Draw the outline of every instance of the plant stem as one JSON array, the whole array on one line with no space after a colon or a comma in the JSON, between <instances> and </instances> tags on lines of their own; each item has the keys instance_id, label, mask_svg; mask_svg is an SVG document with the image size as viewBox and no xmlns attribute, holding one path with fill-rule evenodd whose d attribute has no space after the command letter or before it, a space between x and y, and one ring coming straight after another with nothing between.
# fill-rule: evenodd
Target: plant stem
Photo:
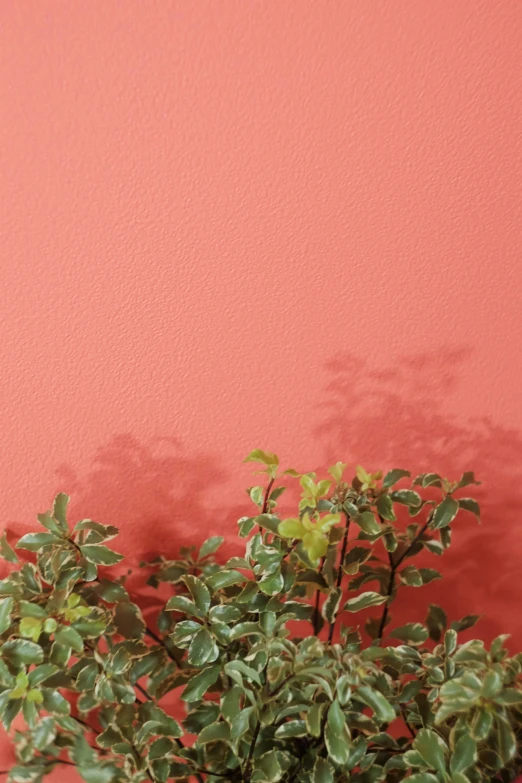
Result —
<instances>
[{"instance_id":1,"label":"plant stem","mask_svg":"<svg viewBox=\"0 0 522 783\"><path fill-rule=\"evenodd\" d=\"M387 600L384 606L383 612L380 623L377 638L379 642L381 641L386 623L388 618L389 610L389 602L394 590L396 573L399 567L418 541L426 531L432 519L433 512L429 512L428 519L396 562L393 561L392 553L388 552L390 567L390 572L386 595Z\"/></svg>"},{"instance_id":2,"label":"plant stem","mask_svg":"<svg viewBox=\"0 0 522 783\"><path fill-rule=\"evenodd\" d=\"M269 496L270 492L275 480L275 477L272 477L269 482L266 489L264 497L263 505L262 509L261 514L263 514L267 513L268 507Z\"/></svg>"},{"instance_id":3,"label":"plant stem","mask_svg":"<svg viewBox=\"0 0 522 783\"><path fill-rule=\"evenodd\" d=\"M164 648L169 658L175 663L178 668L180 668L179 662L176 659L168 648L165 642L154 632L147 626L145 633L151 638Z\"/></svg>"},{"instance_id":4,"label":"plant stem","mask_svg":"<svg viewBox=\"0 0 522 783\"><path fill-rule=\"evenodd\" d=\"M313 627L314 635L317 636L319 632L319 611L320 593L320 589L317 589L315 599L315 607L313 623ZM325 560L325 556L322 556L319 571L321 575L324 566Z\"/></svg>"},{"instance_id":5,"label":"plant stem","mask_svg":"<svg viewBox=\"0 0 522 783\"><path fill-rule=\"evenodd\" d=\"M136 688L145 696L147 700L152 701L154 701L153 697L151 697L149 693L140 685L137 683L133 686Z\"/></svg>"},{"instance_id":6,"label":"plant stem","mask_svg":"<svg viewBox=\"0 0 522 783\"><path fill-rule=\"evenodd\" d=\"M343 576L343 566L347 548L350 525L350 517L348 513L344 511L346 519L345 529L337 574L336 583L336 589L340 589ZM328 638L328 643L331 644L333 639L336 621L335 617L330 626Z\"/></svg>"},{"instance_id":7,"label":"plant stem","mask_svg":"<svg viewBox=\"0 0 522 783\"><path fill-rule=\"evenodd\" d=\"M261 722L258 720L253 736L249 751L246 762L244 774L243 776L246 783L249 783L249 779L251 766L256 743L257 741L261 726Z\"/></svg>"},{"instance_id":8,"label":"plant stem","mask_svg":"<svg viewBox=\"0 0 522 783\"><path fill-rule=\"evenodd\" d=\"M416 737L416 733L408 721L406 715L406 711L404 707L401 707L401 713L404 723L412 737L414 740Z\"/></svg>"}]
</instances>

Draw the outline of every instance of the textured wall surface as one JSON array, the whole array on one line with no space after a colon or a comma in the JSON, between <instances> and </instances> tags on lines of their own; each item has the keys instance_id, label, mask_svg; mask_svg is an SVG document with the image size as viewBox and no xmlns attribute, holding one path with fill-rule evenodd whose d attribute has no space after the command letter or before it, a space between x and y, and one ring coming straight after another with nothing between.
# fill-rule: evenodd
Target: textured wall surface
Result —
<instances>
[{"instance_id":1,"label":"textured wall surface","mask_svg":"<svg viewBox=\"0 0 522 783\"><path fill-rule=\"evenodd\" d=\"M2 441L1 513L10 538L25 532L59 489L71 493L73 517L89 516L121 526L120 548L133 561L155 551L174 554L178 546L219 528L234 536L236 518L250 510L243 489L255 482L242 457L254 446L278 451L286 466L313 470L339 459L373 468L393 465L435 469L452 476L473 467L483 480L484 525L463 519L444 567L447 582L435 584L430 600L449 601L452 619L472 611L484 612L483 635L508 631L521 644L520 607L522 416L520 211L522 6L519 0L462 0L458 3L273 0L176 2L169 0L4 0L0 5L1 196L0 429ZM404 619L421 619L426 593L401 598ZM11 758L4 742L3 769Z\"/></svg>"}]
</instances>

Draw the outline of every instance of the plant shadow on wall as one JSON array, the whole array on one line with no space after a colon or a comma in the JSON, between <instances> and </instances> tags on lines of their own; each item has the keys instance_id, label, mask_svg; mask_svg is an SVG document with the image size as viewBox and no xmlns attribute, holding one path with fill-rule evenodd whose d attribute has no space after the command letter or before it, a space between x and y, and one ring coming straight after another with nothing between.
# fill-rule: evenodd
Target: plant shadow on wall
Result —
<instances>
[{"instance_id":1,"label":"plant shadow on wall","mask_svg":"<svg viewBox=\"0 0 522 783\"><path fill-rule=\"evenodd\" d=\"M371 470L404 467L415 473L435 471L450 478L458 478L465 470L473 470L481 485L472 489L482 508L482 525L477 525L472 515L455 529L452 546L442 559L428 554L425 562L440 570L445 578L430 585L429 601L446 607L452 620L470 613L483 614L480 624L480 635L489 639L502 632L511 632L513 649L522 643L522 631L515 608L522 601L522 587L518 579L522 550L520 511L522 504L522 439L519 433L495 423L490 417L470 418L452 416L444 411L452 392L458 387L460 369L470 356L469 349L442 349L437 352L404 356L392 365L375 367L351 353L338 354L326 363L329 380L318 405L317 424L312 431L328 464L340 459L351 464L356 462ZM402 591L393 610L397 620L424 620L427 595L422 588Z\"/></svg>"},{"instance_id":2,"label":"plant shadow on wall","mask_svg":"<svg viewBox=\"0 0 522 783\"><path fill-rule=\"evenodd\" d=\"M64 465L58 467L59 489L71 495L71 517L87 516L102 523L115 525L121 531L115 543L117 549L126 556L121 566L134 569L128 583L144 609L161 604L157 592L142 589L147 575L138 566L141 561L149 561L160 554L169 559L179 557L180 548L200 545L205 538L217 531L228 536L237 550L235 521L244 513L245 502L225 504L219 489L227 481L227 473L220 465L219 457L207 454L189 453L175 437L154 438L149 445L130 434L116 434L96 451L91 470L81 477L71 467Z\"/></svg>"}]
</instances>

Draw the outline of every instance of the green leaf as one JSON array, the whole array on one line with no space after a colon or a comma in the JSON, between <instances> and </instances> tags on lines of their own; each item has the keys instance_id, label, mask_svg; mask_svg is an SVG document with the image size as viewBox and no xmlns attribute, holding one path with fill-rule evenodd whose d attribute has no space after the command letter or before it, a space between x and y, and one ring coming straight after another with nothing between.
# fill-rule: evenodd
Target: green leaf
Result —
<instances>
[{"instance_id":1,"label":"green leaf","mask_svg":"<svg viewBox=\"0 0 522 783\"><path fill-rule=\"evenodd\" d=\"M259 623L253 622L242 622L233 627L229 636L230 642L252 635L262 636L263 632ZM265 613L260 617L264 617L269 613Z\"/></svg>"},{"instance_id":2,"label":"green leaf","mask_svg":"<svg viewBox=\"0 0 522 783\"><path fill-rule=\"evenodd\" d=\"M351 740L347 725L342 736L338 736L327 722L324 732L324 736L328 754L336 764L345 765L350 754Z\"/></svg>"},{"instance_id":3,"label":"green leaf","mask_svg":"<svg viewBox=\"0 0 522 783\"><path fill-rule=\"evenodd\" d=\"M74 528L74 532L78 532L83 530L92 531L98 534L102 540L109 540L118 535L119 531L116 527L109 525L104 525L89 519L83 519L76 524ZM94 543L99 543L96 539Z\"/></svg>"},{"instance_id":4,"label":"green leaf","mask_svg":"<svg viewBox=\"0 0 522 783\"><path fill-rule=\"evenodd\" d=\"M267 452L260 449L255 449L247 455L247 456L243 461L244 463L250 461L266 464L268 466L277 466L279 463L279 459L275 453Z\"/></svg>"},{"instance_id":5,"label":"green leaf","mask_svg":"<svg viewBox=\"0 0 522 783\"><path fill-rule=\"evenodd\" d=\"M43 662L44 654L42 648L37 644L31 641L23 639L13 639L4 643L2 647L2 653L3 657L13 664L17 666L24 664L39 664Z\"/></svg>"},{"instance_id":6,"label":"green leaf","mask_svg":"<svg viewBox=\"0 0 522 783\"><path fill-rule=\"evenodd\" d=\"M121 602L116 605L114 620L118 632L127 639L134 639L141 638L145 632L146 626L142 616L141 611L137 605L131 602Z\"/></svg>"},{"instance_id":7,"label":"green leaf","mask_svg":"<svg viewBox=\"0 0 522 783\"><path fill-rule=\"evenodd\" d=\"M378 497L376 503L376 507L379 514L383 519L391 521L396 521L396 516L393 507L392 499L387 494L383 494Z\"/></svg>"},{"instance_id":8,"label":"green leaf","mask_svg":"<svg viewBox=\"0 0 522 783\"><path fill-rule=\"evenodd\" d=\"M83 692L91 690L94 688L99 671L97 663L94 662L82 668L78 675L76 682L76 687L78 691Z\"/></svg>"},{"instance_id":9,"label":"green leaf","mask_svg":"<svg viewBox=\"0 0 522 783\"><path fill-rule=\"evenodd\" d=\"M426 568L419 568L418 570L421 576L423 584L427 584L435 580L441 579L442 575L436 569Z\"/></svg>"},{"instance_id":10,"label":"green leaf","mask_svg":"<svg viewBox=\"0 0 522 783\"><path fill-rule=\"evenodd\" d=\"M404 489L393 491L390 496L393 501L408 506L414 507L418 507L422 505L422 499L418 493L412 490Z\"/></svg>"},{"instance_id":11,"label":"green leaf","mask_svg":"<svg viewBox=\"0 0 522 783\"><path fill-rule=\"evenodd\" d=\"M497 749L503 764L506 765L515 757L517 748L516 738L512 727L508 721L497 715L496 718L497 738L498 742Z\"/></svg>"},{"instance_id":12,"label":"green leaf","mask_svg":"<svg viewBox=\"0 0 522 783\"><path fill-rule=\"evenodd\" d=\"M62 645L67 646L74 650L76 652L83 652L84 648L84 643L82 637L74 629L69 626L65 626L61 625L55 633L55 640Z\"/></svg>"},{"instance_id":13,"label":"green leaf","mask_svg":"<svg viewBox=\"0 0 522 783\"><path fill-rule=\"evenodd\" d=\"M242 616L242 611L235 606L228 604L222 604L224 605L215 606L210 609L209 618L212 622L229 623L235 622L237 620Z\"/></svg>"},{"instance_id":14,"label":"green leaf","mask_svg":"<svg viewBox=\"0 0 522 783\"><path fill-rule=\"evenodd\" d=\"M86 783L112 783L112 781L116 780L115 774L116 772L115 767L111 766L102 767L98 766L92 767L77 767L78 772L85 782Z\"/></svg>"},{"instance_id":15,"label":"green leaf","mask_svg":"<svg viewBox=\"0 0 522 783\"><path fill-rule=\"evenodd\" d=\"M477 501L471 498L459 498L458 503L459 507L472 513L476 516L479 522L481 521L480 516L480 507Z\"/></svg>"},{"instance_id":16,"label":"green leaf","mask_svg":"<svg viewBox=\"0 0 522 783\"><path fill-rule=\"evenodd\" d=\"M319 757L316 760L314 767L312 783L334 783L334 770L327 760Z\"/></svg>"},{"instance_id":17,"label":"green leaf","mask_svg":"<svg viewBox=\"0 0 522 783\"><path fill-rule=\"evenodd\" d=\"M479 742L487 739L492 729L494 716L491 712L483 710L477 710L474 716L471 724L470 735L475 741Z\"/></svg>"},{"instance_id":18,"label":"green leaf","mask_svg":"<svg viewBox=\"0 0 522 783\"><path fill-rule=\"evenodd\" d=\"M21 618L29 617L41 619L47 618L47 613L45 609L41 606L33 602L22 600L20 600L19 605L19 610Z\"/></svg>"},{"instance_id":19,"label":"green leaf","mask_svg":"<svg viewBox=\"0 0 522 783\"><path fill-rule=\"evenodd\" d=\"M251 779L252 783L276 783L282 779L284 774L279 761L281 757L275 749L271 749L255 759L254 763L253 774Z\"/></svg>"},{"instance_id":20,"label":"green leaf","mask_svg":"<svg viewBox=\"0 0 522 783\"><path fill-rule=\"evenodd\" d=\"M452 774L466 771L477 759L477 749L475 741L468 734L464 734L456 743L450 762L450 769Z\"/></svg>"},{"instance_id":21,"label":"green leaf","mask_svg":"<svg viewBox=\"0 0 522 783\"><path fill-rule=\"evenodd\" d=\"M355 692L354 697L368 706L373 710L376 716L379 721L388 723L394 720L396 717L395 709L385 697L382 693L369 686L360 686Z\"/></svg>"},{"instance_id":22,"label":"green leaf","mask_svg":"<svg viewBox=\"0 0 522 783\"><path fill-rule=\"evenodd\" d=\"M42 689L43 699L43 705L48 712L59 715L70 715L70 704L61 694L57 689L44 688Z\"/></svg>"},{"instance_id":23,"label":"green leaf","mask_svg":"<svg viewBox=\"0 0 522 783\"><path fill-rule=\"evenodd\" d=\"M263 576L259 583L259 587L262 592L269 596L273 596L282 592L284 587L284 580L280 568L276 568L272 573Z\"/></svg>"},{"instance_id":24,"label":"green leaf","mask_svg":"<svg viewBox=\"0 0 522 783\"><path fill-rule=\"evenodd\" d=\"M342 738L346 725L346 719L337 698L336 698L331 705L328 711L327 724L335 735Z\"/></svg>"},{"instance_id":25,"label":"green leaf","mask_svg":"<svg viewBox=\"0 0 522 783\"><path fill-rule=\"evenodd\" d=\"M434 775L430 773L426 772L419 772L412 775L405 779L410 783L439 783L438 778Z\"/></svg>"},{"instance_id":26,"label":"green leaf","mask_svg":"<svg viewBox=\"0 0 522 783\"><path fill-rule=\"evenodd\" d=\"M31 688L33 688L39 685L60 670L56 665L51 664L43 664L38 666L29 673L28 682Z\"/></svg>"},{"instance_id":27,"label":"green leaf","mask_svg":"<svg viewBox=\"0 0 522 783\"><path fill-rule=\"evenodd\" d=\"M254 669L245 664L242 660L235 660L228 663L224 666L225 673L232 677L237 684L241 685L241 677L244 676L253 681L258 685L261 686L261 681L258 672Z\"/></svg>"},{"instance_id":28,"label":"green leaf","mask_svg":"<svg viewBox=\"0 0 522 783\"><path fill-rule=\"evenodd\" d=\"M193 600L197 607L206 615L209 609L211 601L210 593L206 585L198 578L192 575L186 575L182 577L190 592Z\"/></svg>"},{"instance_id":29,"label":"green leaf","mask_svg":"<svg viewBox=\"0 0 522 783\"><path fill-rule=\"evenodd\" d=\"M401 469L391 469L385 476L383 480L383 487L388 488L398 482L402 478L409 477L412 475L409 471Z\"/></svg>"},{"instance_id":30,"label":"green leaf","mask_svg":"<svg viewBox=\"0 0 522 783\"><path fill-rule=\"evenodd\" d=\"M396 638L409 645L416 646L425 642L428 638L428 630L420 623L409 623L393 630L390 634L391 638Z\"/></svg>"},{"instance_id":31,"label":"green leaf","mask_svg":"<svg viewBox=\"0 0 522 783\"><path fill-rule=\"evenodd\" d=\"M221 740L226 741L230 738L230 728L229 724L223 721L219 721L204 727L200 732L197 738L197 745L203 745L212 742Z\"/></svg>"},{"instance_id":32,"label":"green leaf","mask_svg":"<svg viewBox=\"0 0 522 783\"><path fill-rule=\"evenodd\" d=\"M283 520L278 524L277 531L279 535L285 538L293 539L297 538L300 539L306 534L306 530L299 518L288 518Z\"/></svg>"},{"instance_id":33,"label":"green leaf","mask_svg":"<svg viewBox=\"0 0 522 783\"><path fill-rule=\"evenodd\" d=\"M253 707L245 707L231 718L231 733L230 731L231 740L236 743L249 729L251 717L254 711ZM238 688L240 695L243 691L237 686L233 686L233 688Z\"/></svg>"},{"instance_id":34,"label":"green leaf","mask_svg":"<svg viewBox=\"0 0 522 783\"><path fill-rule=\"evenodd\" d=\"M434 529L446 528L454 519L457 514L459 507L459 502L449 494L444 499L435 509L431 526Z\"/></svg>"},{"instance_id":35,"label":"green leaf","mask_svg":"<svg viewBox=\"0 0 522 783\"><path fill-rule=\"evenodd\" d=\"M63 530L57 520L52 517L51 512L48 511L44 513L37 514L37 518L41 525L48 530L58 536L63 537Z\"/></svg>"},{"instance_id":36,"label":"green leaf","mask_svg":"<svg viewBox=\"0 0 522 783\"><path fill-rule=\"evenodd\" d=\"M423 581L422 576L417 568L413 565L407 565L403 570L398 573L399 578L402 583L408 586L419 587L423 585Z\"/></svg>"},{"instance_id":37,"label":"green leaf","mask_svg":"<svg viewBox=\"0 0 522 783\"><path fill-rule=\"evenodd\" d=\"M475 625L481 617L481 615L468 615L458 621L453 621L451 624L451 628L457 632L461 632L469 629Z\"/></svg>"},{"instance_id":38,"label":"green leaf","mask_svg":"<svg viewBox=\"0 0 522 783\"><path fill-rule=\"evenodd\" d=\"M40 551L43 547L62 542L62 539L51 533L28 533L19 540L16 546L18 548L24 549L35 552Z\"/></svg>"},{"instance_id":39,"label":"green leaf","mask_svg":"<svg viewBox=\"0 0 522 783\"><path fill-rule=\"evenodd\" d=\"M495 703L503 705L513 705L522 703L522 691L514 688L507 688L495 697Z\"/></svg>"},{"instance_id":40,"label":"green leaf","mask_svg":"<svg viewBox=\"0 0 522 783\"><path fill-rule=\"evenodd\" d=\"M457 648L457 633L452 629L450 629L445 632L444 637L444 648L446 656L450 656Z\"/></svg>"},{"instance_id":41,"label":"green leaf","mask_svg":"<svg viewBox=\"0 0 522 783\"><path fill-rule=\"evenodd\" d=\"M14 598L11 596L0 600L0 634L3 634L10 627L11 623L11 613L13 608L14 602Z\"/></svg>"},{"instance_id":42,"label":"green leaf","mask_svg":"<svg viewBox=\"0 0 522 783\"><path fill-rule=\"evenodd\" d=\"M209 588L214 591L248 581L248 577L236 570L221 570L206 579L206 583Z\"/></svg>"},{"instance_id":43,"label":"green leaf","mask_svg":"<svg viewBox=\"0 0 522 783\"><path fill-rule=\"evenodd\" d=\"M476 485L480 485L482 483L475 480L474 472L469 471L464 473L458 483L457 488L461 488L472 484Z\"/></svg>"},{"instance_id":44,"label":"green leaf","mask_svg":"<svg viewBox=\"0 0 522 783\"><path fill-rule=\"evenodd\" d=\"M181 696L181 700L188 702L197 701L201 699L209 688L217 681L220 675L221 669L221 665L214 665L203 670L189 680Z\"/></svg>"},{"instance_id":45,"label":"green leaf","mask_svg":"<svg viewBox=\"0 0 522 783\"><path fill-rule=\"evenodd\" d=\"M223 536L214 536L207 539L202 545L199 552L198 557L198 561L202 560L210 555L215 553L219 547L223 544L224 540Z\"/></svg>"},{"instance_id":46,"label":"green leaf","mask_svg":"<svg viewBox=\"0 0 522 783\"><path fill-rule=\"evenodd\" d=\"M38 722L33 733L33 742L36 749L42 751L53 742L56 736L56 730L54 718L50 716L42 717Z\"/></svg>"},{"instance_id":47,"label":"green leaf","mask_svg":"<svg viewBox=\"0 0 522 783\"><path fill-rule=\"evenodd\" d=\"M433 604L429 604L429 610L426 622L429 632L430 639L436 642L440 641L441 637L447 626L447 618L446 614L442 608Z\"/></svg>"},{"instance_id":48,"label":"green leaf","mask_svg":"<svg viewBox=\"0 0 522 783\"><path fill-rule=\"evenodd\" d=\"M270 514L262 514L255 517L255 523L261 527L273 533L279 533L279 519L276 515Z\"/></svg>"},{"instance_id":49,"label":"green leaf","mask_svg":"<svg viewBox=\"0 0 522 783\"><path fill-rule=\"evenodd\" d=\"M102 617L98 619L81 619L74 622L73 621L72 628L79 633L81 637L87 639L98 638L103 634L107 627L107 621Z\"/></svg>"},{"instance_id":50,"label":"green leaf","mask_svg":"<svg viewBox=\"0 0 522 783\"><path fill-rule=\"evenodd\" d=\"M321 614L328 623L332 623L337 615L342 597L342 588L332 588L330 591L322 607Z\"/></svg>"},{"instance_id":51,"label":"green leaf","mask_svg":"<svg viewBox=\"0 0 522 783\"><path fill-rule=\"evenodd\" d=\"M32 617L25 617L21 619L19 626L19 632L22 637L30 639L34 642L38 641L42 631L43 620Z\"/></svg>"},{"instance_id":52,"label":"green leaf","mask_svg":"<svg viewBox=\"0 0 522 783\"><path fill-rule=\"evenodd\" d=\"M310 735L314 737L320 737L322 732L322 717L327 705L323 702L316 703L312 704L306 714L305 719L306 717L307 730Z\"/></svg>"},{"instance_id":53,"label":"green leaf","mask_svg":"<svg viewBox=\"0 0 522 783\"><path fill-rule=\"evenodd\" d=\"M203 628L194 635L189 648L188 663L193 666L200 667L212 662L218 657L219 652L216 644L211 634L206 628Z\"/></svg>"},{"instance_id":54,"label":"green leaf","mask_svg":"<svg viewBox=\"0 0 522 783\"><path fill-rule=\"evenodd\" d=\"M18 563L18 558L15 552L8 542L5 531L4 533L0 538L0 557L10 563L14 564Z\"/></svg>"},{"instance_id":55,"label":"green leaf","mask_svg":"<svg viewBox=\"0 0 522 783\"><path fill-rule=\"evenodd\" d=\"M307 728L304 720L292 720L287 722L286 722L277 728L275 735L277 738L284 739L295 737L302 737L307 735Z\"/></svg>"},{"instance_id":56,"label":"green leaf","mask_svg":"<svg viewBox=\"0 0 522 783\"><path fill-rule=\"evenodd\" d=\"M369 535L374 535L380 533L382 528L380 524L375 517L373 513L369 511L365 511L357 514L354 519L354 522L359 525L363 532Z\"/></svg>"},{"instance_id":57,"label":"green leaf","mask_svg":"<svg viewBox=\"0 0 522 783\"><path fill-rule=\"evenodd\" d=\"M52 514L58 523L61 529L64 533L68 533L68 526L66 517L67 507L70 501L70 497L64 493L58 493L54 500Z\"/></svg>"},{"instance_id":58,"label":"green leaf","mask_svg":"<svg viewBox=\"0 0 522 783\"><path fill-rule=\"evenodd\" d=\"M422 484L423 488L431 486L442 487L442 479L440 475L435 473L428 473L423 475Z\"/></svg>"},{"instance_id":59,"label":"green leaf","mask_svg":"<svg viewBox=\"0 0 522 783\"><path fill-rule=\"evenodd\" d=\"M107 547L99 544L86 544L79 547L86 560L97 565L103 565L108 566L117 564L123 559L123 555L115 552Z\"/></svg>"},{"instance_id":60,"label":"green leaf","mask_svg":"<svg viewBox=\"0 0 522 783\"><path fill-rule=\"evenodd\" d=\"M344 611L357 612L386 602L388 596L383 596L376 592L369 591L363 593L356 597L348 600L344 606Z\"/></svg>"},{"instance_id":61,"label":"green leaf","mask_svg":"<svg viewBox=\"0 0 522 783\"><path fill-rule=\"evenodd\" d=\"M413 742L413 747L422 757L430 768L435 769L444 779L445 773L445 753L446 747L444 742L438 734L432 730L423 728L419 730Z\"/></svg>"},{"instance_id":62,"label":"green leaf","mask_svg":"<svg viewBox=\"0 0 522 783\"><path fill-rule=\"evenodd\" d=\"M23 705L23 699L11 699L7 704L3 710L1 718L4 726L8 732L13 721L16 717L20 711Z\"/></svg>"},{"instance_id":63,"label":"green leaf","mask_svg":"<svg viewBox=\"0 0 522 783\"><path fill-rule=\"evenodd\" d=\"M184 596L172 596L168 601L165 607L165 611L178 611L188 615L197 617L200 619L205 619L205 614L197 607L195 603Z\"/></svg>"}]
</instances>

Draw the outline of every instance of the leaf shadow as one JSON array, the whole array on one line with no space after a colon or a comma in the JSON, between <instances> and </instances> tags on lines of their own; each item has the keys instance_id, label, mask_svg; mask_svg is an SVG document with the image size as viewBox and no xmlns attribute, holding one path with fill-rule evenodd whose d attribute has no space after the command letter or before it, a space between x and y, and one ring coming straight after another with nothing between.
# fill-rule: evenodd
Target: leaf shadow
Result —
<instances>
[{"instance_id":1,"label":"leaf shadow","mask_svg":"<svg viewBox=\"0 0 522 783\"><path fill-rule=\"evenodd\" d=\"M519 522L519 510L522 505L522 438L520 433L495 422L491 416L463 417L448 413L452 393L458 388L460 371L471 354L467 347L443 348L433 352L405 355L392 365L376 367L351 353L340 353L326 362L328 378L312 434L322 446L328 465L338 460L360 463L369 469L398 467L410 469L413 473L433 471L453 479L472 469L482 485L462 490L461 495L475 496L482 508L482 524L478 526L471 515L462 513L455 526L451 547L442 558L424 554L422 564L440 569L444 578L423 588L403 588L393 606L394 623L424 619L428 601L447 608L450 619L458 619L467 614L482 614L479 629L468 632L469 637L476 633L488 639L502 632L511 632L513 645L522 643L522 628L516 612L522 598L522 588L518 579L522 546L522 529Z\"/></svg>"},{"instance_id":2,"label":"leaf shadow","mask_svg":"<svg viewBox=\"0 0 522 783\"><path fill-rule=\"evenodd\" d=\"M229 478L218 457L210 454L190 453L176 437L153 438L147 444L131 434L115 434L97 450L91 467L85 475L79 475L71 466L63 465L56 470L61 484L71 496L71 520L87 516L105 524L112 524L119 528L121 534L112 542L115 549L125 555L122 567L134 570L127 583L140 593L144 610L159 603L153 591L142 590L146 575L139 564L161 555L169 559L179 557L181 547L199 546L204 539L221 531L226 540L224 550L234 549L237 518L244 513L245 504L225 505L220 498L219 489Z\"/></svg>"}]
</instances>

